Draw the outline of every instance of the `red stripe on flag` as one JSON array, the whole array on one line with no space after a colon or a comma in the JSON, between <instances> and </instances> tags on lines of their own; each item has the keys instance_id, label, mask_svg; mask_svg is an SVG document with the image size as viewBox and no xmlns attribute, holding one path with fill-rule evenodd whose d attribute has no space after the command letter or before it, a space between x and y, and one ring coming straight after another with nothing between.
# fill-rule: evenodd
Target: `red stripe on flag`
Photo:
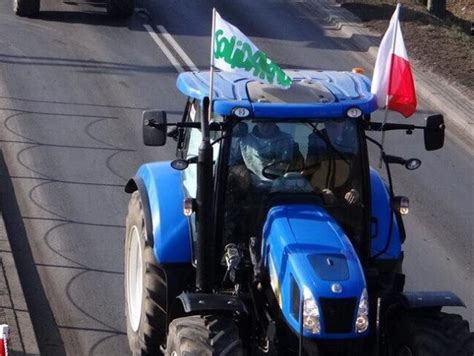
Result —
<instances>
[{"instance_id":1,"label":"red stripe on flag","mask_svg":"<svg viewBox=\"0 0 474 356\"><path fill-rule=\"evenodd\" d=\"M412 115L416 110L416 106L417 104L413 78L409 61L394 54L392 54L392 61L388 92L390 98L388 104L388 109L397 111L404 115L406 118Z\"/></svg>"},{"instance_id":2,"label":"red stripe on flag","mask_svg":"<svg viewBox=\"0 0 474 356\"><path fill-rule=\"evenodd\" d=\"M0 339L0 356L7 356L8 354L7 346L7 342L6 339L2 339L4 338Z\"/></svg>"}]
</instances>

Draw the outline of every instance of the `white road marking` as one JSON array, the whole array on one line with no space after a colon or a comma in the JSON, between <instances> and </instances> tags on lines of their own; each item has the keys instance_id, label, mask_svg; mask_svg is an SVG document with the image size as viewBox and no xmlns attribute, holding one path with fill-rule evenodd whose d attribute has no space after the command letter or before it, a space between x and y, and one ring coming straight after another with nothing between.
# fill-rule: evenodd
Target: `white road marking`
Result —
<instances>
[{"instance_id":1,"label":"white road marking","mask_svg":"<svg viewBox=\"0 0 474 356\"><path fill-rule=\"evenodd\" d=\"M146 30L165 55L173 66L174 66L178 73L180 73L184 72L184 70L177 59L176 58L170 51L165 44L159 37L157 34L150 25L146 24L144 24L144 26Z\"/></svg>"},{"instance_id":2,"label":"white road marking","mask_svg":"<svg viewBox=\"0 0 474 356\"><path fill-rule=\"evenodd\" d=\"M158 25L157 27L160 32L170 45L174 48L177 53L181 58L186 65L193 71L198 71L197 67L194 63L181 47L162 25Z\"/></svg>"}]
</instances>

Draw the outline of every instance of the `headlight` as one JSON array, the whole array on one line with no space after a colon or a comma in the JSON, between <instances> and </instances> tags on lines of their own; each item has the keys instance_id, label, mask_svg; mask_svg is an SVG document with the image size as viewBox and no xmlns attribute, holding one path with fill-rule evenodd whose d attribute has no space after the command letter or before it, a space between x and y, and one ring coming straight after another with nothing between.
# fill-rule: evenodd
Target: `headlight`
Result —
<instances>
[{"instance_id":1,"label":"headlight","mask_svg":"<svg viewBox=\"0 0 474 356\"><path fill-rule=\"evenodd\" d=\"M369 303L367 291L364 287L364 289L361 295L359 304L358 309L357 316L355 324L356 332L358 333L362 333L366 331L367 331L369 324Z\"/></svg>"},{"instance_id":2,"label":"headlight","mask_svg":"<svg viewBox=\"0 0 474 356\"><path fill-rule=\"evenodd\" d=\"M320 315L319 309L317 304L309 289L307 287L303 287L303 329L314 334L320 334L321 330Z\"/></svg>"}]
</instances>

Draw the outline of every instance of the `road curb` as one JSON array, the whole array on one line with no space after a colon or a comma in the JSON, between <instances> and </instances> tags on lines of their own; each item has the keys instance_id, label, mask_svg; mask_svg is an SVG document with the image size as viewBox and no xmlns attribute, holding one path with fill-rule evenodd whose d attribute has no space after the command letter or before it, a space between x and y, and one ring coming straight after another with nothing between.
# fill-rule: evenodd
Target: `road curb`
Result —
<instances>
[{"instance_id":1,"label":"road curb","mask_svg":"<svg viewBox=\"0 0 474 356\"><path fill-rule=\"evenodd\" d=\"M474 100L465 95L460 87L437 74L426 70L421 63L411 60L411 64L415 80L415 85L418 98L428 103L431 109L444 114L448 130L452 128L456 135L464 136L471 143L474 139ZM355 15L348 10L344 9L341 5L331 0L316 0L320 10L326 13L326 20L333 24L346 38L352 38L358 48L366 50L372 61L372 67L375 63L378 49L379 41L374 42L373 38L377 37L381 38L382 34L372 31L362 25L362 21Z\"/></svg>"},{"instance_id":2,"label":"road curb","mask_svg":"<svg viewBox=\"0 0 474 356\"><path fill-rule=\"evenodd\" d=\"M0 324L4 323L9 325L10 329L10 337L8 343L9 355L18 355L22 354L31 355L39 355L40 353L31 318L20 281L3 219L3 212L1 212L0 221L0 256L1 260L0 277Z\"/></svg>"}]
</instances>

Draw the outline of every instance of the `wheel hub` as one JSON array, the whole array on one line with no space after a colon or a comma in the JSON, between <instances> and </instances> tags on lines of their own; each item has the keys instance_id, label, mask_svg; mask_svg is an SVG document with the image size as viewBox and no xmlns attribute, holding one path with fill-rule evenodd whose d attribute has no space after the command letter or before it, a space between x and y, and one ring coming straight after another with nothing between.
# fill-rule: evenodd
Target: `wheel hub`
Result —
<instances>
[{"instance_id":1,"label":"wheel hub","mask_svg":"<svg viewBox=\"0 0 474 356\"><path fill-rule=\"evenodd\" d=\"M137 332L139 327L141 316L143 289L143 270L142 241L138 230L136 226L133 226L130 231L129 236L128 255L127 272L127 285L128 313L131 327L134 332Z\"/></svg>"}]
</instances>

